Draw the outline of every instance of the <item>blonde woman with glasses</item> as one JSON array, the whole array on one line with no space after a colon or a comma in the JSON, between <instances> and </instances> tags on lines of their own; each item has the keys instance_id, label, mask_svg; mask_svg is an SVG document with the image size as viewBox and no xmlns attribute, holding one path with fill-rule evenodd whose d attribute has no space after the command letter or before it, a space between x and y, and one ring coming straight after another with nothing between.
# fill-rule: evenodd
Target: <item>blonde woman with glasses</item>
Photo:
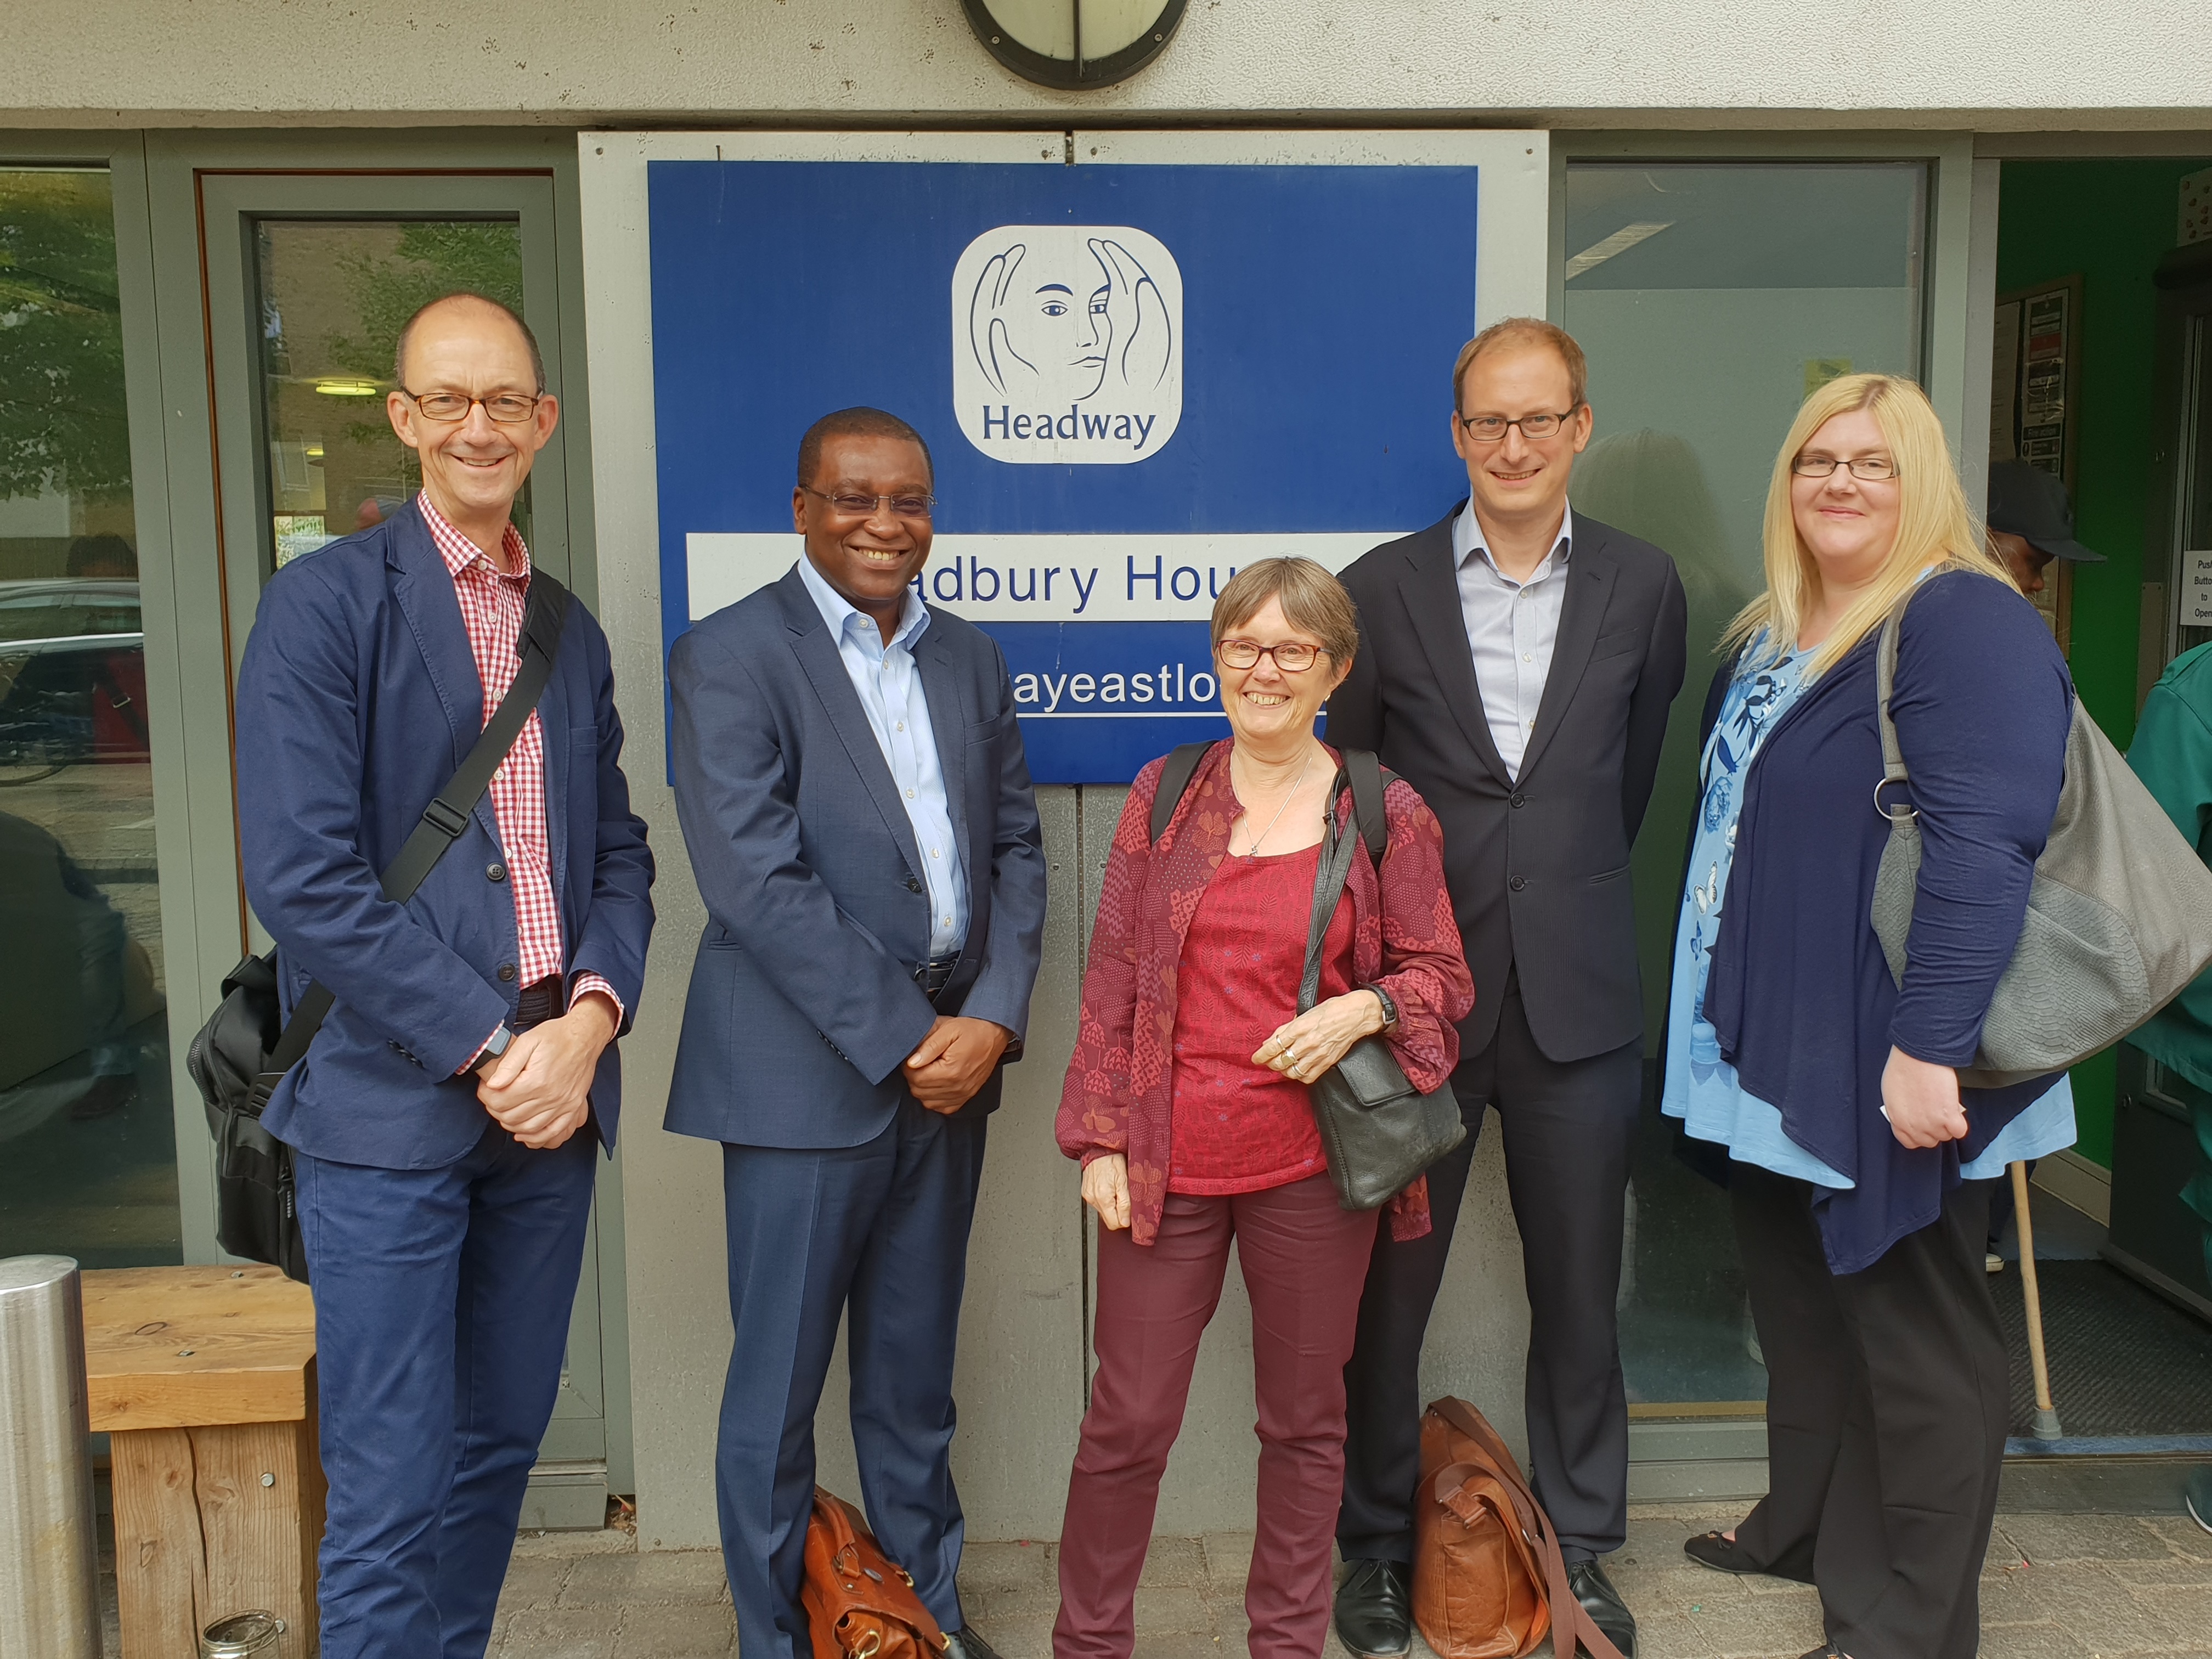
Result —
<instances>
[{"instance_id":1,"label":"blonde woman with glasses","mask_svg":"<svg viewBox=\"0 0 2212 1659\"><path fill-rule=\"evenodd\" d=\"M1806 1658L1969 1659L1978 1645L1978 1584L1995 1505L2009 1405L2006 1354L1982 1261L1990 1188L2008 1163L2071 1144L2074 1114L2063 1077L1993 1091L1960 1088L1998 978L2012 956L2061 783L2073 688L2050 632L1990 552L1967 508L1937 417L1917 386L1896 377L1858 374L1828 383L1807 398L1774 465L1764 529L1766 590L1735 618L1723 642L1736 648L1705 703L1700 805L1678 926L1662 1103L1692 1138L1726 1148L1732 1208L1769 1384L1770 1492L1736 1529L1687 1540L1691 1558L1719 1571L1806 1579L1820 1588L1826 1644ZM1904 979L1893 981L1869 920L1875 872L1889 830L1881 809L1917 811L1925 842ZM1885 774L1876 724L1875 645L1887 615L1907 598L1892 710L1912 782L1875 794Z\"/></svg>"}]
</instances>

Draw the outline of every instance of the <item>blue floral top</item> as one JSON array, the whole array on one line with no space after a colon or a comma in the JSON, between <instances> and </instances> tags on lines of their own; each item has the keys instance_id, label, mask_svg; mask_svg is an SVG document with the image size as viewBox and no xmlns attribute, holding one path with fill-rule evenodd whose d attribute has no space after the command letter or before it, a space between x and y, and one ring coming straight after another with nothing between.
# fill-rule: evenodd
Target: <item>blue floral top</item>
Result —
<instances>
[{"instance_id":1,"label":"blue floral top","mask_svg":"<svg viewBox=\"0 0 2212 1659\"><path fill-rule=\"evenodd\" d=\"M1745 775L1765 739L1802 692L1807 651L1771 655L1763 633L1741 652L1702 755L1700 803L1674 952L1662 1110L1683 1121L1690 1136L1729 1147L1730 1157L1832 1191L1850 1188L1854 1182L1788 1138L1778 1109L1742 1088L1735 1068L1723 1059L1715 1029L1704 1013L1705 994L1735 851ZM1994 1179L2013 1160L2038 1158L2074 1143L2075 1133L2070 1081L2063 1075L2053 1087L2006 1126L1980 1156L1960 1168L1962 1179Z\"/></svg>"}]
</instances>

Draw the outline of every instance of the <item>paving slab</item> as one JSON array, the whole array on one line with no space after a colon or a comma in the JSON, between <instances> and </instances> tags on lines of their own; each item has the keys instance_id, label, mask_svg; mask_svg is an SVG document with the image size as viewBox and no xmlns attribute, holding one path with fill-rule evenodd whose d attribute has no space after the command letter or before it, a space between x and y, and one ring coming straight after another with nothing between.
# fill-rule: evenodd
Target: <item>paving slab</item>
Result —
<instances>
[{"instance_id":1,"label":"paving slab","mask_svg":"<svg viewBox=\"0 0 2212 1659\"><path fill-rule=\"evenodd\" d=\"M2184 1516L2037 1514L2000 1514L1983 1575L1984 1659L2212 1659L2212 1538ZM718 1552L639 1552L630 1534L608 1532L526 1534L519 1540L500 1601L489 1659L723 1659L736 1652L735 1621ZM1607 1568L1640 1620L1639 1659L1796 1659L1821 1640L1818 1596L1809 1587L1762 1578L1741 1579L1701 1569L1680 1553L1683 1538L1739 1518L1735 1508L1661 1504L1632 1510L1627 1542ZM1143 1659L1237 1659L1247 1645L1243 1601L1253 1543L1249 1533L1155 1540L1137 1599L1138 1651ZM1050 1631L1057 1604L1057 1548L1049 1542L972 1542L964 1556L961 1592L970 1619L1006 1659L1050 1659ZM112 1559L103 1559L108 1653L116 1654ZM1331 1633L1321 1659L1350 1659ZM1417 1635L1412 1659L1435 1659Z\"/></svg>"}]
</instances>

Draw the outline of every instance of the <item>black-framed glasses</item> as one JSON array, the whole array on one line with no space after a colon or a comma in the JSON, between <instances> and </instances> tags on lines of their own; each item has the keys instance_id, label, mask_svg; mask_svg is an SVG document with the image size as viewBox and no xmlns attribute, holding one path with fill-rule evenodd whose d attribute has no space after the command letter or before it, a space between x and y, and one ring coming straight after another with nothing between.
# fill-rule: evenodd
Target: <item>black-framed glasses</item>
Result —
<instances>
[{"instance_id":1,"label":"black-framed glasses","mask_svg":"<svg viewBox=\"0 0 2212 1659\"><path fill-rule=\"evenodd\" d=\"M1525 439L1545 440L1559 433L1577 411L1572 409L1557 413L1540 412L1511 420L1494 414L1455 415L1469 437L1478 442L1489 443L1501 441L1509 428L1518 427Z\"/></svg>"},{"instance_id":2,"label":"black-framed glasses","mask_svg":"<svg viewBox=\"0 0 2212 1659\"><path fill-rule=\"evenodd\" d=\"M396 389L410 401L425 419L445 425L465 421L473 407L481 404L491 422L501 425L520 425L532 420L543 396L505 392L481 398L448 391L417 394L401 386Z\"/></svg>"},{"instance_id":3,"label":"black-framed glasses","mask_svg":"<svg viewBox=\"0 0 2212 1659\"><path fill-rule=\"evenodd\" d=\"M800 489L829 503L838 514L854 516L872 516L879 505L886 504L893 515L902 520L931 520L937 498L928 495L866 495L856 491L823 492L801 484Z\"/></svg>"},{"instance_id":4,"label":"black-framed glasses","mask_svg":"<svg viewBox=\"0 0 2212 1659\"><path fill-rule=\"evenodd\" d=\"M1242 671L1254 668L1263 655L1271 658L1279 671L1286 674L1300 674L1312 668L1317 658L1329 653L1324 649L1296 641L1284 641L1273 646L1262 646L1250 639L1234 638L1222 640L1216 647L1216 655L1224 665Z\"/></svg>"},{"instance_id":5,"label":"black-framed glasses","mask_svg":"<svg viewBox=\"0 0 2212 1659\"><path fill-rule=\"evenodd\" d=\"M1864 481L1890 481L1899 477L1899 469L1893 458L1881 455L1863 456L1844 459L1824 455L1800 455L1792 461L1791 471L1797 476L1825 478L1832 476L1839 466L1846 467L1853 477Z\"/></svg>"}]
</instances>

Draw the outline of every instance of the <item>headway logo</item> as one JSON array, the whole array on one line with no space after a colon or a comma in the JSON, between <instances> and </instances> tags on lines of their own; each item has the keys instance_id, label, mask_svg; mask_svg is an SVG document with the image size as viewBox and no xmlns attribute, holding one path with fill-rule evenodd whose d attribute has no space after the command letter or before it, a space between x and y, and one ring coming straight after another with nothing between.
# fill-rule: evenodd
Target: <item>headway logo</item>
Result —
<instances>
[{"instance_id":1,"label":"headway logo","mask_svg":"<svg viewBox=\"0 0 2212 1659\"><path fill-rule=\"evenodd\" d=\"M1029 226L997 227L972 240L956 264L951 287L955 403L960 427L970 442L986 456L1007 463L1107 465L1139 462L1163 449L1179 423L1182 396L1182 283L1175 258L1158 239L1130 226Z\"/></svg>"}]
</instances>

